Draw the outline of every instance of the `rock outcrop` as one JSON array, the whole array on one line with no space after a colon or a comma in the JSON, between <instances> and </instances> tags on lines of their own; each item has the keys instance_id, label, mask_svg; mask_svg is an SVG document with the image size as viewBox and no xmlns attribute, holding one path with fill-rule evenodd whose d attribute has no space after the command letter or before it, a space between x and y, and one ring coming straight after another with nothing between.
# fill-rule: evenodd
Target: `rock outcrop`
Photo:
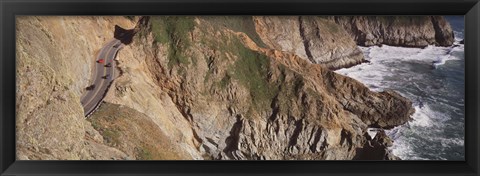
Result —
<instances>
[{"instance_id":1,"label":"rock outcrop","mask_svg":"<svg viewBox=\"0 0 480 176\"><path fill-rule=\"evenodd\" d=\"M371 127L388 129L408 122L413 111L411 102L393 91L373 92L361 83L351 78L334 73L330 70L363 62L363 55L356 45L357 38L352 38L346 25L325 17L262 17L212 17L158 16L145 18L133 28L136 22L123 17L18 17L17 34L17 78L17 155L19 159L261 159L343 159L398 159L385 148L392 144L388 136L381 134L372 139L367 135L367 128ZM120 75L113 83L105 98L106 102L90 120L84 119L79 97L88 81L96 50L111 37L119 35L123 31L133 35L125 43L116 60ZM448 29L441 28L442 34L448 34ZM372 158L366 158L371 152L377 154ZM442 25L441 19L437 19L437 24ZM440 44L441 39L433 39Z\"/></svg>"},{"instance_id":2,"label":"rock outcrop","mask_svg":"<svg viewBox=\"0 0 480 176\"><path fill-rule=\"evenodd\" d=\"M407 122L412 111L410 102L391 92L374 93L356 80L331 72L326 66L311 63L293 53L269 47L268 40L259 42L251 32L250 27L232 27L227 23L216 25L227 19L210 17L152 17L137 35L132 44L125 47L136 51L132 61L121 56L120 64L123 70L136 70L138 74L124 75L125 78L139 74L146 76L156 85L150 85L150 93L164 92L181 114L182 119L172 116L161 117L173 121L181 121L192 141L197 153L205 159L354 159L357 150L370 140L365 137L367 127L389 128ZM111 92L111 101L121 103L128 97L134 97L144 94L140 86L117 82L115 92ZM140 100L132 100L124 103L142 109L139 103L153 103ZM125 62L137 63L147 69L135 69ZM141 109L151 116L156 114Z\"/></svg>"},{"instance_id":3,"label":"rock outcrop","mask_svg":"<svg viewBox=\"0 0 480 176\"><path fill-rule=\"evenodd\" d=\"M334 17L328 17L333 21L343 27L354 39L358 45L365 46L369 46L385 44L394 46L411 47L425 47L429 45L450 46L454 43L454 35L451 27L444 17L438 16L336 16Z\"/></svg>"},{"instance_id":4,"label":"rock outcrop","mask_svg":"<svg viewBox=\"0 0 480 176\"><path fill-rule=\"evenodd\" d=\"M255 21L255 27L262 40L271 48L294 53L302 58L306 59L312 63L322 64L331 69L335 69L347 67L359 64L364 62L363 54L349 35L343 28L325 17L303 16L257 16L252 19Z\"/></svg>"}]
</instances>

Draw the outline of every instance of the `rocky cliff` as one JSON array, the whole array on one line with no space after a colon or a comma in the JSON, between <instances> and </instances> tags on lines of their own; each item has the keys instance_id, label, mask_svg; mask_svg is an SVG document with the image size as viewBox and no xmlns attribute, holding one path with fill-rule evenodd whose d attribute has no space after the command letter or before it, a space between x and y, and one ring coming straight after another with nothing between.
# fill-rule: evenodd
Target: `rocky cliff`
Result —
<instances>
[{"instance_id":1,"label":"rocky cliff","mask_svg":"<svg viewBox=\"0 0 480 176\"><path fill-rule=\"evenodd\" d=\"M281 51L282 48L270 47L269 41L262 40L262 34L258 35L252 23L240 17L152 17L141 29L134 38L132 44L125 47L137 51L131 55L120 54L120 68L126 72L122 77L115 81L113 90L106 100L134 108L161 122L157 123L163 129L168 129L181 135L180 141L186 150L205 159L353 159L370 139L365 136L367 127L389 128L407 122L412 111L411 103L392 91L379 93L370 91L362 84L350 78L338 75L322 65L313 64L291 52ZM147 82L142 83L133 77L143 76ZM168 113L173 109L176 113Z\"/></svg>"},{"instance_id":2,"label":"rocky cliff","mask_svg":"<svg viewBox=\"0 0 480 176\"><path fill-rule=\"evenodd\" d=\"M122 17L38 17L22 16L17 18L16 28L17 34L16 42L17 46L16 57L17 57L16 134L17 159L22 160L98 160L149 159L153 158L160 159L191 159L191 156L175 150L176 144L169 140L152 121L156 119L146 119L144 114L130 108L124 108L120 111L116 105L103 105L98 113L94 115L95 119L86 119L80 102L80 98L90 80L97 53L100 48L114 37L113 33L115 25L131 28L135 27L136 21ZM157 141L147 145L141 142L153 140ZM121 52L127 54L133 51L126 49ZM117 112L107 114L101 112Z\"/></svg>"},{"instance_id":3,"label":"rocky cliff","mask_svg":"<svg viewBox=\"0 0 480 176\"><path fill-rule=\"evenodd\" d=\"M262 40L271 48L294 53L302 58L308 59L312 63L322 64L331 69L337 69L352 66L364 62L363 54L358 48L355 42L342 27L324 17L302 16L259 16L252 18L255 22L255 27Z\"/></svg>"},{"instance_id":4,"label":"rocky cliff","mask_svg":"<svg viewBox=\"0 0 480 176\"><path fill-rule=\"evenodd\" d=\"M335 73L329 70L361 62L364 58L344 28L327 17L285 17L286 23L277 17L187 17L165 16L143 18L135 29L136 33L117 56L117 65L121 72L104 99L105 103L88 120L84 118L80 102L81 93L87 85L96 50L113 36L115 30L125 32L114 25L128 29L133 28L138 17L131 19L120 17L23 17L18 19L17 32L17 78L17 155L19 159L359 159L365 159L373 153L378 154L374 159L397 159L385 149L392 143L388 136L379 134L373 140L365 133L368 127L388 129L407 122L413 112L411 102L393 91L373 92L356 80Z\"/></svg>"},{"instance_id":5,"label":"rocky cliff","mask_svg":"<svg viewBox=\"0 0 480 176\"><path fill-rule=\"evenodd\" d=\"M369 46L385 44L394 46L415 47L424 47L429 45L448 46L452 45L454 41L453 31L447 21L442 16L327 16L257 16L253 18L255 24L255 28L262 41L269 47L293 53L313 63L322 64L331 69L345 68L365 62L363 55L356 45Z\"/></svg>"},{"instance_id":6,"label":"rocky cliff","mask_svg":"<svg viewBox=\"0 0 480 176\"><path fill-rule=\"evenodd\" d=\"M119 150L102 144L102 137L85 119L80 101L80 97L89 81L92 67L95 60L95 52L112 37L111 31L112 25L119 24L125 26L132 26L132 22L122 17L38 17L22 16L16 18L16 45L17 68L16 120L17 158L22 160L27 159L75 159L121 159L127 156Z\"/></svg>"},{"instance_id":7,"label":"rocky cliff","mask_svg":"<svg viewBox=\"0 0 480 176\"><path fill-rule=\"evenodd\" d=\"M424 47L429 45L450 46L454 43L454 35L451 27L444 17L438 16L336 16L334 17L328 17L333 21L343 27L354 39L358 45L364 46L368 46L385 44L394 46L413 47Z\"/></svg>"}]
</instances>

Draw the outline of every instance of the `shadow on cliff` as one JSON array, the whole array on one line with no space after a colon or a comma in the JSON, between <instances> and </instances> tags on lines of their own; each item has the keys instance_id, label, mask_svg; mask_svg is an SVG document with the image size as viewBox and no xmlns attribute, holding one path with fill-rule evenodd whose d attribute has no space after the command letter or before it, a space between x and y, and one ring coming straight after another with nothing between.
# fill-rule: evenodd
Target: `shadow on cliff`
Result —
<instances>
[{"instance_id":1,"label":"shadow on cliff","mask_svg":"<svg viewBox=\"0 0 480 176\"><path fill-rule=\"evenodd\" d=\"M368 143L364 145L363 148L357 148L356 151L357 154L356 155L353 159L354 160L385 160L385 158L386 152L384 147L377 144L378 143L374 143L370 146Z\"/></svg>"},{"instance_id":2,"label":"shadow on cliff","mask_svg":"<svg viewBox=\"0 0 480 176\"><path fill-rule=\"evenodd\" d=\"M120 40L124 45L128 45L132 43L133 42L133 38L136 33L139 32L141 28L147 25L149 21L149 17L143 16L142 15L133 29L125 29L117 25L115 25L114 36L114 38Z\"/></svg>"},{"instance_id":3,"label":"shadow on cliff","mask_svg":"<svg viewBox=\"0 0 480 176\"><path fill-rule=\"evenodd\" d=\"M115 25L114 38L119 40L124 44L126 45L131 44L133 40L133 36L135 35L134 29L125 29L117 25Z\"/></svg>"},{"instance_id":4,"label":"shadow on cliff","mask_svg":"<svg viewBox=\"0 0 480 176\"><path fill-rule=\"evenodd\" d=\"M364 137L367 138L367 141L362 148L356 148L356 154L353 159L354 160L389 160L388 154L387 151L387 146L385 146L384 141L387 135L383 132L379 132L375 138L373 139L372 140L368 134L364 134Z\"/></svg>"},{"instance_id":5,"label":"shadow on cliff","mask_svg":"<svg viewBox=\"0 0 480 176\"><path fill-rule=\"evenodd\" d=\"M225 142L227 145L223 151L228 157L235 159L234 152L239 149L238 146L240 145L238 145L240 141L240 135L243 125L243 123L240 115L237 115L236 118L237 120L233 126L230 132L230 136L225 139Z\"/></svg>"}]
</instances>

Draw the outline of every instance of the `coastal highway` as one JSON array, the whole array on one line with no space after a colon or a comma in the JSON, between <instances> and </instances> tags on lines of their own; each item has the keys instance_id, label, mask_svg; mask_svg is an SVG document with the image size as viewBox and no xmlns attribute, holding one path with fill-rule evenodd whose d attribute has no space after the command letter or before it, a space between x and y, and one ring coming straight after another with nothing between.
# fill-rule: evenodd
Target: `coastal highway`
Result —
<instances>
[{"instance_id":1,"label":"coastal highway","mask_svg":"<svg viewBox=\"0 0 480 176\"><path fill-rule=\"evenodd\" d=\"M94 67L93 76L89 85L86 86L94 85L93 89L87 90L86 89L84 93L81 98L81 103L84 109L85 116L87 117L99 106L103 99L109 88L111 83L115 77L115 66L114 59L117 53L123 46L120 40L114 39L101 48L96 58ZM101 59L105 60L102 64L97 61ZM109 62L111 65L110 67L106 67ZM104 76L109 75L108 78Z\"/></svg>"}]
</instances>

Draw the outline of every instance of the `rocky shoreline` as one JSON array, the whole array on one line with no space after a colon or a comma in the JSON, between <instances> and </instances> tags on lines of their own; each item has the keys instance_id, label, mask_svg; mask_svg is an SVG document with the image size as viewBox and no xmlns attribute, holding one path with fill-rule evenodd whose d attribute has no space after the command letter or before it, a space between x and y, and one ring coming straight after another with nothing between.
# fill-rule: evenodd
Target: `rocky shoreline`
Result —
<instances>
[{"instance_id":1,"label":"rocky shoreline","mask_svg":"<svg viewBox=\"0 0 480 176\"><path fill-rule=\"evenodd\" d=\"M183 69L187 75L180 75L171 71L155 77L160 79L156 85L163 87L172 80L179 79L179 83L168 85L169 95L175 97L173 101L194 126L200 150L214 159L233 159L237 160L252 159L353 159L357 155L356 150L361 149L368 143L372 144L375 150L384 151L385 157L374 159L396 159L388 151L384 142L390 140L386 135L380 135L372 140L365 137L367 128L371 127L388 129L408 122L413 111L411 102L392 91L378 93L372 92L362 84L350 78L342 76L330 71L334 65L322 64L312 64L312 58L324 50L341 50L344 45L329 44L327 39L333 38L333 34L342 33L341 28L329 29L326 33L319 28L323 25L337 25L327 19L294 17L288 18L290 26L280 22L274 17L254 17L255 30L264 44L263 48L246 29L238 29L225 25L221 28L215 28L214 24L223 19L196 17L196 27L191 34L190 43L207 43L203 46L189 45L185 57L193 57L207 53L207 68L198 65L194 68L186 64L168 66L168 59L161 56L152 56L150 69L153 74L162 72L158 70L174 70ZM198 82L199 76L188 76L192 72L208 75L212 71L209 80L203 80L203 84L191 85L186 83ZM305 57L289 52L287 48L292 46L303 46L305 50ZM238 68L246 67L245 70L260 71L254 74L236 70L231 73L228 69L232 63ZM250 58L243 56L246 52L256 54L259 61L252 60L252 64L242 62ZM147 23L142 33L147 36L157 29ZM226 113L220 106L216 112L212 112L210 108L218 106L216 102L226 105ZM201 99L210 99L210 106L206 109L198 104L204 104ZM351 39L348 43L354 51L358 49ZM146 37L138 36L142 43L150 43ZM210 88L204 95L199 94L204 87ZM155 45L156 50L165 50L162 45ZM285 34L284 38L272 35L281 33ZM216 82L224 82L224 86L217 87ZM246 47L240 52L233 48ZM210 113L223 115L211 117ZM344 56L344 60L353 59ZM332 49L324 46L338 47ZM259 31L266 28L270 31ZM217 40L219 37L227 40Z\"/></svg>"},{"instance_id":2,"label":"rocky shoreline","mask_svg":"<svg viewBox=\"0 0 480 176\"><path fill-rule=\"evenodd\" d=\"M66 70L72 75L90 75L87 69L72 69L90 62L85 59L63 64L61 70L56 70L55 62L37 62L35 71L28 67L29 63L48 58L62 58L62 51L45 53L34 61L29 57L36 51L27 49L17 51L20 62L17 72L28 75L46 75L45 79L58 80L54 83L46 81L40 82L19 78L19 85L32 85L28 88L20 86L19 91L24 92L17 97L18 129L30 129L18 131L17 156L22 159L162 159L173 157L165 155L166 151L180 151L176 159L259 160L394 160L399 159L387 150L393 141L381 131L372 139L367 132L368 128L390 129L408 122L413 111L412 102L393 91L374 92L358 81L331 71L366 62L358 45L367 46L382 44L413 47L423 47L430 44L444 46L453 42L453 34L449 25L442 17L408 17L391 21L388 17L320 17L310 16L274 17L266 16L244 17L208 17L164 16L160 17L111 18L82 17L83 24L69 23L60 30L58 25L48 25L66 19L46 18L22 18L17 33L21 35L18 48L24 48L28 45L49 46L41 42L50 41L54 44L68 42L64 37L48 39L48 36L68 35L60 31L78 31L85 36L91 26L117 37L126 31L131 37L118 55L118 65L122 75L115 80L104 101L113 104L105 107L104 112L113 111L107 107L118 108L124 107L125 113L141 117L138 123L151 123L148 127L162 134L148 134L141 130L125 132L127 123L123 120L116 121L106 114L97 118L105 119L113 126L92 124L83 118L79 102L74 98L80 96L82 87L88 80L75 82L61 76ZM150 146L132 144L132 138L116 134L144 134L143 139L161 138L165 146L160 149ZM71 114L66 120L59 120L51 127L47 115L52 109L37 108L63 104L56 115ZM30 100L35 97L49 97L42 92L50 89L55 90L53 95L69 94L66 100L51 98ZM45 32L32 37L27 28L40 25ZM79 42L84 44L75 48L93 52L88 44L92 39ZM39 141L64 141L63 145L57 146ZM108 24L97 25L96 20L107 20ZM56 129L56 126L66 126L73 130ZM95 47L103 42L95 38ZM42 68L49 70L48 74L39 72ZM34 120L31 124L32 114L36 114ZM119 22L125 25L114 27ZM64 87L74 86L73 90Z\"/></svg>"},{"instance_id":3,"label":"rocky shoreline","mask_svg":"<svg viewBox=\"0 0 480 176\"><path fill-rule=\"evenodd\" d=\"M388 45L406 47L425 47L429 45L446 46L451 46L454 41L454 37L453 30L444 17L438 16L334 16L336 17L329 17L345 29L356 42L359 46L371 46L384 44Z\"/></svg>"}]
</instances>

